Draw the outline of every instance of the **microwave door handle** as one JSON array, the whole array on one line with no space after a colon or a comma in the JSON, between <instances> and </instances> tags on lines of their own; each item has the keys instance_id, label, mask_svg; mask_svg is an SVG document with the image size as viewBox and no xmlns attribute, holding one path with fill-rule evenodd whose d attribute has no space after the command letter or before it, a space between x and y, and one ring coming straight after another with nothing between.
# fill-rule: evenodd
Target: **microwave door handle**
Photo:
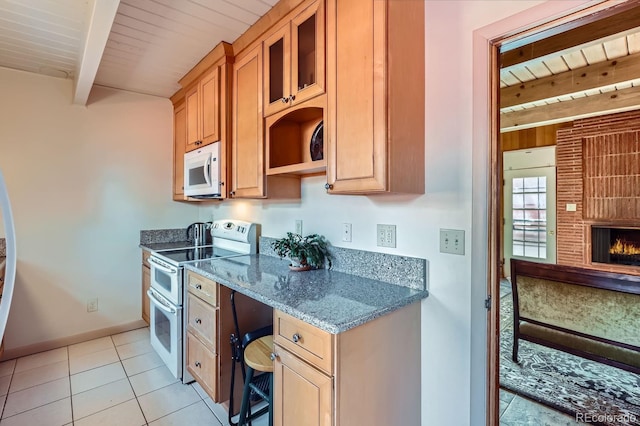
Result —
<instances>
[{"instance_id":1,"label":"microwave door handle","mask_svg":"<svg viewBox=\"0 0 640 426\"><path fill-rule=\"evenodd\" d=\"M154 293L149 289L147 291L147 295L148 295L150 299L154 304L156 306L165 312L174 315L176 314L176 310L172 308L167 306L158 299L156 298Z\"/></svg>"},{"instance_id":2,"label":"microwave door handle","mask_svg":"<svg viewBox=\"0 0 640 426\"><path fill-rule=\"evenodd\" d=\"M172 275L177 273L177 270L174 268L167 268L163 265L159 263L154 259L150 257L148 260L151 263L158 269L168 274L172 274Z\"/></svg>"},{"instance_id":3,"label":"microwave door handle","mask_svg":"<svg viewBox=\"0 0 640 426\"><path fill-rule=\"evenodd\" d=\"M204 173L204 177L208 187L211 187L211 182L210 178L211 172L211 165L212 155L209 155L205 163L205 167L203 169Z\"/></svg>"}]
</instances>

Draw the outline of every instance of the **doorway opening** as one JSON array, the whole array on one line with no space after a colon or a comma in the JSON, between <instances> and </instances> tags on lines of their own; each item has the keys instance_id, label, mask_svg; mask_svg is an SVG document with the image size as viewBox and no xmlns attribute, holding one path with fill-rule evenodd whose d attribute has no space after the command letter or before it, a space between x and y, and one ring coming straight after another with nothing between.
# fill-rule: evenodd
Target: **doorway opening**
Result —
<instances>
[{"instance_id":1,"label":"doorway opening","mask_svg":"<svg viewBox=\"0 0 640 426\"><path fill-rule=\"evenodd\" d=\"M553 263L558 261L555 242L563 237L556 230L556 224L550 224L549 211L553 210L558 218L561 213L582 214L580 202L565 202L549 207L549 196L551 185L559 193L556 184L550 183L551 176L560 183L560 173L543 174L540 167L529 166L510 170L504 166L508 159L503 158L505 133L528 129L532 131L562 123L568 123L600 115L611 115L640 108L636 100L623 105L618 100L627 88L634 92L639 91L634 83L618 81L603 87L597 86L595 79L579 88L561 83L565 77L575 83L591 73L579 69L589 65L591 71L601 66L613 66L626 61L640 61L634 54L633 44L640 27L640 13L637 2L604 1L534 28L514 29L508 33L517 35L490 40L490 85L492 89L490 113L491 144L489 222L489 240L492 248L489 258L489 295L499 295L500 279L509 276L508 259L520 257L530 258L542 263ZM498 394L500 385L500 338L503 325L499 317L502 309L500 297L494 297L489 322L489 424L499 424ZM615 40L623 40L624 49L614 53L610 46L617 44ZM622 28L615 21L621 21L620 16L628 18ZM598 65L597 54L606 65ZM585 241L596 237L585 233ZM640 78L639 69L633 79ZM599 77L608 77L602 73L597 73ZM555 407L562 410L567 407Z\"/></svg>"}]
</instances>

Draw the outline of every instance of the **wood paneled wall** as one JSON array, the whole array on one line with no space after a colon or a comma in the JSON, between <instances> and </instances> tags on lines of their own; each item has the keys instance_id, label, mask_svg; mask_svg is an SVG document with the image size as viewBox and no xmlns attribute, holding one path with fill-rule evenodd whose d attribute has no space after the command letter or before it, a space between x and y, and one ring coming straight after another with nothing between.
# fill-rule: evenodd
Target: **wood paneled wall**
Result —
<instances>
[{"instance_id":1,"label":"wood paneled wall","mask_svg":"<svg viewBox=\"0 0 640 426\"><path fill-rule=\"evenodd\" d=\"M504 133L500 134L500 146L501 152L539 147L556 145L556 131L562 128L571 127L571 122L568 123L562 123L539 127Z\"/></svg>"}]
</instances>

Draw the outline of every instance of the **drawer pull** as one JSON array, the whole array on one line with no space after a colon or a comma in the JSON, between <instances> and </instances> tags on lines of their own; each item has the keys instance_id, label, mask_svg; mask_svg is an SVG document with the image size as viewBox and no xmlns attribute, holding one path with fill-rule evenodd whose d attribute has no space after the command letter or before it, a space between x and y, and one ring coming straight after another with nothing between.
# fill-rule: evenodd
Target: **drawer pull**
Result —
<instances>
[{"instance_id":1,"label":"drawer pull","mask_svg":"<svg viewBox=\"0 0 640 426\"><path fill-rule=\"evenodd\" d=\"M195 318L195 323L197 324L201 324L202 322L200 318Z\"/></svg>"},{"instance_id":2,"label":"drawer pull","mask_svg":"<svg viewBox=\"0 0 640 426\"><path fill-rule=\"evenodd\" d=\"M194 365L199 368L201 367L201 363L197 361L196 361Z\"/></svg>"},{"instance_id":3,"label":"drawer pull","mask_svg":"<svg viewBox=\"0 0 640 426\"><path fill-rule=\"evenodd\" d=\"M301 338L301 336L297 333L295 333L292 337L292 339L294 343L298 343Z\"/></svg>"},{"instance_id":4,"label":"drawer pull","mask_svg":"<svg viewBox=\"0 0 640 426\"><path fill-rule=\"evenodd\" d=\"M202 289L202 285L200 284L196 284L195 287L197 290L201 290Z\"/></svg>"}]
</instances>

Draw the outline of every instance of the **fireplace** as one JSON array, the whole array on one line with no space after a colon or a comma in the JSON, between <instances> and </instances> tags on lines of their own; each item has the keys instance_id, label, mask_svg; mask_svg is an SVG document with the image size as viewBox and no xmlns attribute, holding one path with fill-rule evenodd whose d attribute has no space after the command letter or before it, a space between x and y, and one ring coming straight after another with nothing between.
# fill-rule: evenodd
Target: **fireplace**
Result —
<instances>
[{"instance_id":1,"label":"fireplace","mask_svg":"<svg viewBox=\"0 0 640 426\"><path fill-rule=\"evenodd\" d=\"M592 262L622 265L627 265L640 266L640 229L616 227L592 226Z\"/></svg>"}]
</instances>

